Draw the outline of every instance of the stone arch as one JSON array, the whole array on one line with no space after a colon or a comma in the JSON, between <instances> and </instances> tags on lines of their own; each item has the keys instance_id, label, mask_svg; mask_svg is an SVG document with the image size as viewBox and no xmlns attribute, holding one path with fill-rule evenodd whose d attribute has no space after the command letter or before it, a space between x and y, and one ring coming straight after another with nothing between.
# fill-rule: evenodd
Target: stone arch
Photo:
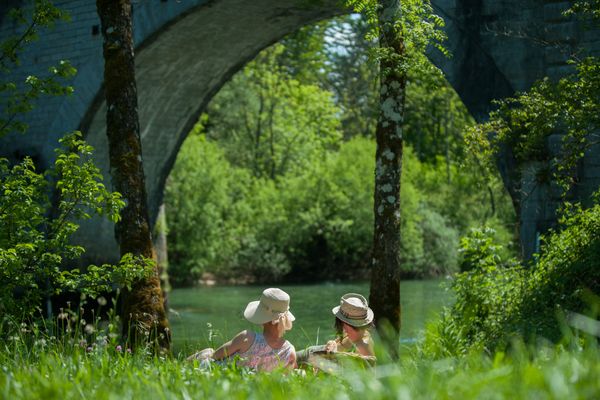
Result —
<instances>
[{"instance_id":1,"label":"stone arch","mask_svg":"<svg viewBox=\"0 0 600 400\"><path fill-rule=\"evenodd\" d=\"M278 1L275 7L267 0L249 2L237 0L221 0L198 6L168 24L153 34L136 52L136 76L138 91L138 101L145 172L151 218L154 222L161 202L166 179L173 165L181 144L210 100L231 77L262 50L304 25L347 12L334 1L321 2L317 6L290 0ZM98 164L104 171L108 171L108 155L105 132L105 104L99 97L88 111L81 125L82 131L87 132L86 140L97 149L102 149L96 156ZM79 239L87 245L87 257L96 261L99 255L116 254L116 244L112 238L112 224L97 219L81 225ZM102 231L111 231L110 240L93 241L100 224ZM237 17L232 21L232 9Z\"/></svg>"},{"instance_id":2,"label":"stone arch","mask_svg":"<svg viewBox=\"0 0 600 400\"><path fill-rule=\"evenodd\" d=\"M336 0L253 0L191 0L184 2L164 0L134 2L134 28L140 121L151 219L155 218L161 200L164 183L183 139L201 111L226 80L261 50L303 25L347 12ZM598 34L583 34L577 22L564 19L560 13L569 3L555 1L433 0L435 9L446 20L447 46L453 57L445 58L434 52L430 54L432 61L440 67L467 107L478 121L485 119L492 99L502 98L529 87L535 79L546 75L555 77L564 74L569 68L565 63L567 55L556 50L584 46L600 54ZM101 86L103 72L102 41L97 29L99 22L93 0L75 0L65 3L73 18L70 24L61 24L51 33L42 32L42 41L22 54L22 65L14 74L15 79L31 74L43 74L47 67L62 58L71 60L79 71L74 83L76 93L72 99L47 99L29 115L30 133L26 136L3 138L0 155L9 155L25 149L37 153L45 164L52 160L57 138L66 131L81 128L89 141L96 149L96 155L104 176L108 177L108 154L105 136ZM115 261L117 254L112 224L97 219L82 225L78 240L89 248L85 262ZM508 156L501 166L508 189L515 183L510 174L513 169ZM2 20L4 9L0 8L0 39L14 29ZM534 234L538 216L533 216L525 236ZM10 0L20 4L26 0ZM521 196L514 191L513 198ZM544 39L537 42L532 37Z\"/></svg>"}]
</instances>

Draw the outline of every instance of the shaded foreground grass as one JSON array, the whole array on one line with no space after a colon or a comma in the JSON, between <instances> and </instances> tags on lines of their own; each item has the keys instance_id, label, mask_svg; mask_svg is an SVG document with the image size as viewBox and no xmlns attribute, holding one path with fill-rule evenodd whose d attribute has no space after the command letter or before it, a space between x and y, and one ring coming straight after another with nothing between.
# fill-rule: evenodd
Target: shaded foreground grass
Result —
<instances>
[{"instance_id":1,"label":"shaded foreground grass","mask_svg":"<svg viewBox=\"0 0 600 400\"><path fill-rule=\"evenodd\" d=\"M0 352L0 396L4 399L117 399L125 398L164 399L222 398L233 399L387 399L540 399L600 398L600 354L595 343L585 349L573 346L568 348L549 346L531 350L523 349L509 356L499 352L492 357L479 354L458 359L430 360L414 355L406 354L399 363L382 362L375 368L366 370L355 367L346 367L329 374L309 372L305 374L256 373L231 367L216 367L209 371L177 357L163 357L138 354L133 355L110 346L81 347L76 345L70 348L39 341L27 347L15 338L3 343Z\"/></svg>"}]
</instances>

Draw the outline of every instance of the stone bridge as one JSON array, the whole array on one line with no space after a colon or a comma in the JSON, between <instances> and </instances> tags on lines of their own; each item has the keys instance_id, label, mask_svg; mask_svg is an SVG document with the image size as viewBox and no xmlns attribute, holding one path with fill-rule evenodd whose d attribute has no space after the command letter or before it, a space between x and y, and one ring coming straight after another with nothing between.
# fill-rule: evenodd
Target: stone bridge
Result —
<instances>
[{"instance_id":1,"label":"stone bridge","mask_svg":"<svg viewBox=\"0 0 600 400\"><path fill-rule=\"evenodd\" d=\"M143 154L151 219L155 220L162 200L164 185L182 142L204 108L226 81L261 50L302 26L349 12L333 0L132 0L136 54L136 69ZM581 48L594 54L600 54L599 31L587 31L576 21L564 18L561 13L570 3L561 1L518 0L433 0L436 10L445 20L451 59L432 52L431 60L441 68L474 117L480 121L485 119L492 101L526 89L536 80L544 76L559 77L570 69L565 62L569 55ZM96 149L97 162L108 180L108 153L105 132L105 107L102 90L103 64L100 25L93 0L63 0L55 3L70 13L72 20L41 34L41 38L21 55L21 66L8 78L21 79L30 74L44 75L48 67L66 58L79 70L73 82L75 93L71 97L45 99L28 115L29 133L0 139L0 155L14 160L30 154L42 167L52 163L58 138L68 131L79 129ZM500 164L513 199L521 200L521 234L525 255L530 255L535 248L536 233L547 228L554 220L555 200L549 191L532 184L511 181L511 164L508 158ZM77 240L87 246L87 260L95 263L114 261L118 254L111 223L93 219L82 226ZM586 158L581 189L585 194L597 187L600 180L600 160L595 151ZM0 40L15 31L15 26L5 17L9 7L23 5L28 0L4 0L0 6ZM517 189L531 185L527 193Z\"/></svg>"}]
</instances>

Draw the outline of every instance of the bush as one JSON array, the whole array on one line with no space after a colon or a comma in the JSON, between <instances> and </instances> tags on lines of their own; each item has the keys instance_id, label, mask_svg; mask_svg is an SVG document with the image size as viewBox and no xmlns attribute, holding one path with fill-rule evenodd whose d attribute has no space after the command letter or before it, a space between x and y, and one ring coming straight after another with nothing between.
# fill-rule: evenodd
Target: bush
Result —
<instances>
[{"instance_id":1,"label":"bush","mask_svg":"<svg viewBox=\"0 0 600 400\"><path fill-rule=\"evenodd\" d=\"M589 293L600 294L600 204L589 209L571 208L562 219L561 230L550 232L545 238L537 263L526 268L511 260L507 260L498 254L499 249L490 236L490 230L477 230L461 241L463 258L462 265L467 271L457 275L452 285L456 298L456 303L445 311L439 323L429 327L424 347L425 351L435 356L464 353L473 349L486 349L490 351L507 346L515 336L531 341L541 337L558 342L563 336L561 317L573 313L590 313Z\"/></svg>"},{"instance_id":2,"label":"bush","mask_svg":"<svg viewBox=\"0 0 600 400\"><path fill-rule=\"evenodd\" d=\"M41 305L44 297L67 291L78 291L92 296L111 289L113 284L130 284L136 279L152 271L148 261L134 258L130 255L124 256L118 265L88 266L85 271L69 268L69 264L76 261L84 251L83 247L70 244L70 238L78 229L77 220L90 218L92 213L106 215L115 222L119 220L119 211L125 205L118 193L107 191L102 183L99 171L92 161L92 148L81 140L81 134L77 132L66 136L61 140L62 147L58 150L54 167L44 173L37 172L33 162L29 157L11 167L6 159L0 159L0 259L0 284L3 289L0 293L0 314L19 320L31 317ZM49 191L54 192L58 200L54 210L48 198ZM51 176L53 185L46 180Z\"/></svg>"},{"instance_id":3,"label":"bush","mask_svg":"<svg viewBox=\"0 0 600 400\"><path fill-rule=\"evenodd\" d=\"M459 239L459 235L457 230L450 226L446 218L434 210L424 207L421 210L422 220L421 227L424 253L421 263L421 269L425 275L431 275L436 276L456 272L457 268L457 246Z\"/></svg>"},{"instance_id":4,"label":"bush","mask_svg":"<svg viewBox=\"0 0 600 400\"><path fill-rule=\"evenodd\" d=\"M232 167L227 163L222 152L213 142L207 141L203 135L193 132L187 140L180 153L166 186L165 193L166 213L170 229L168 233L170 268L169 272L174 286L191 284L205 272L217 272L228 268L230 262L240 245L236 238L236 208L239 200L246 197L245 188L248 177L243 171Z\"/></svg>"},{"instance_id":5,"label":"bush","mask_svg":"<svg viewBox=\"0 0 600 400\"><path fill-rule=\"evenodd\" d=\"M283 279L297 281L361 279L369 275L373 237L373 178L375 141L359 136L341 144L339 150L315 159L306 167L273 179L253 176L249 170L231 166L219 145L194 132L185 143L172 173L168 180L165 199L170 229L169 233L171 273L175 285L193 284L206 271L224 279L238 277L261 282L269 282ZM431 168L421 163L407 147L404 169L410 172L403 176L401 199L402 271L405 277L425 277L451 273L457 270L457 248L459 232L452 220L439 205L448 192L440 189L427 197L424 193L436 185L423 183L423 174ZM470 194L453 193L449 201L468 203L472 201Z\"/></svg>"}]
</instances>

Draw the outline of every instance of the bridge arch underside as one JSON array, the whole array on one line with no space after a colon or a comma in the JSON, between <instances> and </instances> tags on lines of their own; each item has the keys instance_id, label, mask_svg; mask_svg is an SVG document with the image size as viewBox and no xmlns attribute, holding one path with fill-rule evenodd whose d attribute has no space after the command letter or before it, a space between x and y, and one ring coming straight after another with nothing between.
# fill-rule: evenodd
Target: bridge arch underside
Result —
<instances>
[{"instance_id":1,"label":"bridge arch underside","mask_svg":"<svg viewBox=\"0 0 600 400\"><path fill-rule=\"evenodd\" d=\"M338 7L338 1L321 1L318 6L300 6L304 2L292 0L279 0L275 3L268 0L219 0L197 7L161 29L143 44L136 52L136 74L138 93L138 104L150 217L154 222L162 199L165 182L181 145L201 112L226 81L261 50L302 26L349 12ZM454 56L446 59L439 54L431 54L432 61L441 68L468 108L478 120L486 117L492 99L505 97L521 86L527 86L532 80L515 72L515 59L511 59L512 71L522 81L511 82L490 52L494 50L482 39L480 26L471 18L472 10L462 10L453 2L438 0L435 7L446 20L446 30L449 38L447 46ZM77 240L87 247L84 263L113 262L118 258L118 250L114 236L112 223L95 218L82 224ZM109 177L108 148L105 132L105 104L98 99L88 112L81 125L89 143L95 146L97 161L105 177ZM506 56L504 61L508 64L511 57ZM506 45L498 42L495 48Z\"/></svg>"},{"instance_id":2,"label":"bridge arch underside","mask_svg":"<svg viewBox=\"0 0 600 400\"><path fill-rule=\"evenodd\" d=\"M275 3L268 0L218 0L197 7L159 30L136 50L136 79L138 95L138 108L150 218L154 223L162 198L166 179L173 165L181 144L211 99L231 76L257 55L261 51L302 26L343 14L346 10L341 9L336 1L326 1L318 6L302 5L307 2L291 0L279 0ZM76 240L87 247L83 263L113 262L118 259L118 248L113 234L114 225L105 219L94 218L81 224ZM100 92L80 126L88 141L95 149L95 158L106 179L110 176L106 130L106 103L102 100L104 95Z\"/></svg>"}]
</instances>

